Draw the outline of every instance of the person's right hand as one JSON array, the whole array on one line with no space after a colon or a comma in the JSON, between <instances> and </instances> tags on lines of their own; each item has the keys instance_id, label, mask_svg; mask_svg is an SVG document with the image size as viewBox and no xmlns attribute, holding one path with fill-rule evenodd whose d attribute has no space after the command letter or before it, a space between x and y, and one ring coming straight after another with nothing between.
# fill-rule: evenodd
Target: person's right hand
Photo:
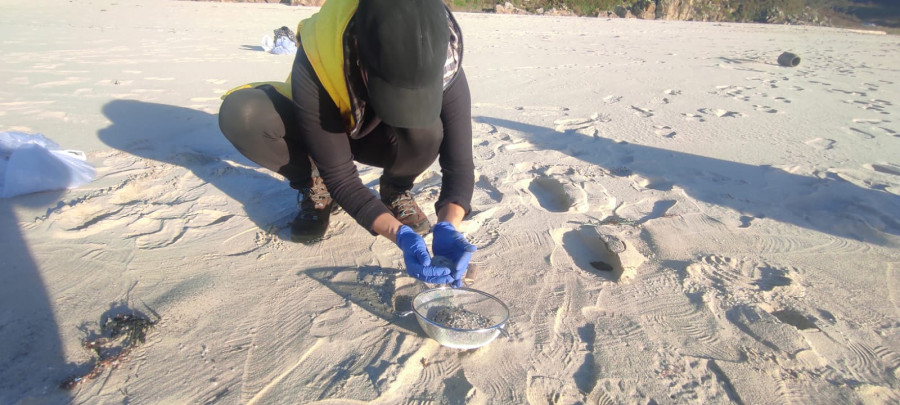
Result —
<instances>
[{"instance_id":1,"label":"person's right hand","mask_svg":"<svg viewBox=\"0 0 900 405\"><path fill-rule=\"evenodd\" d=\"M454 281L450 275L451 271L448 267L444 267L432 266L431 259L424 239L408 226L402 225L396 234L396 242L402 251L408 274L424 282L435 284L443 284L450 283Z\"/></svg>"}]
</instances>

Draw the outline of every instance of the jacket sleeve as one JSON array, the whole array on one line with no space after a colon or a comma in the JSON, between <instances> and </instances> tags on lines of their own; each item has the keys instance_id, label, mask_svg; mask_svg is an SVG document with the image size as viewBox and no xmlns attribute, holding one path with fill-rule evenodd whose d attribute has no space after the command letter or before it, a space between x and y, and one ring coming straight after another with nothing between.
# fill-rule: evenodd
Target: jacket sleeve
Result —
<instances>
[{"instance_id":1,"label":"jacket sleeve","mask_svg":"<svg viewBox=\"0 0 900 405\"><path fill-rule=\"evenodd\" d=\"M436 212L449 203L453 203L464 208L467 216L471 211L471 202L473 194L474 180L474 169L472 137L471 102L470 91L464 71L460 68L458 75L444 93L443 104L441 113L444 135L439 151L439 162L442 174L442 183L440 195L435 205Z\"/></svg>"},{"instance_id":2,"label":"jacket sleeve","mask_svg":"<svg viewBox=\"0 0 900 405\"><path fill-rule=\"evenodd\" d=\"M298 53L292 69L291 86L295 113L299 129L299 141L307 151L335 202L339 205L363 227L371 231L374 220L381 214L390 212L380 200L362 183L354 162L348 137L345 132L340 112L316 76L308 60L301 49Z\"/></svg>"}]
</instances>

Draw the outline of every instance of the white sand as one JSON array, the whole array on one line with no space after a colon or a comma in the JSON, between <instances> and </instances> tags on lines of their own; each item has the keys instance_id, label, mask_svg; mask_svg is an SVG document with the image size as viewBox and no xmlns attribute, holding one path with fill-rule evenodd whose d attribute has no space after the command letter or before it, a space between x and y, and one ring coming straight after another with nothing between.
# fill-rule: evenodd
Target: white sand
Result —
<instances>
[{"instance_id":1,"label":"white sand","mask_svg":"<svg viewBox=\"0 0 900 405\"><path fill-rule=\"evenodd\" d=\"M334 216L328 240L311 247L285 241L297 198L282 180L244 159L219 133L216 116L223 91L246 82L286 78L293 58L262 53L259 38L316 11L285 6L161 1L3 0L0 15L0 130L41 132L68 149L83 149L98 170L97 180L79 189L0 200L0 403L322 403L372 402L383 403L898 403L900 391L900 38L825 28L499 15L457 14L466 38L464 64L472 89L477 180L473 214L463 228L480 249L473 260L481 267L475 287L500 297L511 307L510 335L476 351L447 350L425 336L413 319L393 317L394 306L423 287L404 273L400 251L384 238L373 238L344 213ZM80 342L98 332L101 317L131 310L162 317L145 342L119 365L67 392L56 387L64 378L90 370L91 353ZM431 218L440 181L437 165L416 188ZM774 60L786 49L802 56L797 68L779 67ZM617 255L606 249L600 237L624 241L626 250ZM374 188L380 171L363 167L363 181ZM612 273L594 269L598 260L614 266Z\"/></svg>"}]
</instances>

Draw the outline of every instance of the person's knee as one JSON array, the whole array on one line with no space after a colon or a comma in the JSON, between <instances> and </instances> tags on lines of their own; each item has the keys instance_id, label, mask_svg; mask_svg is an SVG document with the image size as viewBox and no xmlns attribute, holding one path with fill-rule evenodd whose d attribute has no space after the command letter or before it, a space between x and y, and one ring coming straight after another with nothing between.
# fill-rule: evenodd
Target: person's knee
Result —
<instances>
[{"instance_id":1,"label":"person's knee","mask_svg":"<svg viewBox=\"0 0 900 405\"><path fill-rule=\"evenodd\" d=\"M436 157L443 138L443 128L440 120L435 124L427 128L407 129L398 129L399 141L404 144L403 148L409 153L416 155L422 155Z\"/></svg>"},{"instance_id":2,"label":"person's knee","mask_svg":"<svg viewBox=\"0 0 900 405\"><path fill-rule=\"evenodd\" d=\"M407 129L397 129L397 141L396 154L392 162L386 166L386 176L395 180L398 185L405 182L411 184L414 179L428 168L437 158L443 138L442 124L438 121L435 125L427 128Z\"/></svg>"},{"instance_id":3,"label":"person's knee","mask_svg":"<svg viewBox=\"0 0 900 405\"><path fill-rule=\"evenodd\" d=\"M273 110L272 103L264 93L257 89L242 89L228 95L223 101L220 107L218 120L220 129L227 139L234 142L254 132L254 129L259 127L259 120L267 110Z\"/></svg>"}]
</instances>

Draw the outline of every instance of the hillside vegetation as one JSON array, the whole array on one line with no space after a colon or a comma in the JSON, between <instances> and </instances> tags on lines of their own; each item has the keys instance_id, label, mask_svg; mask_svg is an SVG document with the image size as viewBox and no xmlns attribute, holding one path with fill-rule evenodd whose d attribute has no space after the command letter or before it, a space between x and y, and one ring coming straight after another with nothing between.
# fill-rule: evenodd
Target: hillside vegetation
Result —
<instances>
[{"instance_id":1,"label":"hillside vegetation","mask_svg":"<svg viewBox=\"0 0 900 405\"><path fill-rule=\"evenodd\" d=\"M676 20L818 25L882 30L894 34L900 34L900 0L442 0L456 11L562 15ZM276 3L292 5L319 6L327 0L193 0L198 1Z\"/></svg>"},{"instance_id":2,"label":"hillside vegetation","mask_svg":"<svg viewBox=\"0 0 900 405\"><path fill-rule=\"evenodd\" d=\"M586 16L681 20L805 24L812 25L900 27L900 2L893 0L445 0L453 9L469 11L488 11L512 13L563 14Z\"/></svg>"}]
</instances>

